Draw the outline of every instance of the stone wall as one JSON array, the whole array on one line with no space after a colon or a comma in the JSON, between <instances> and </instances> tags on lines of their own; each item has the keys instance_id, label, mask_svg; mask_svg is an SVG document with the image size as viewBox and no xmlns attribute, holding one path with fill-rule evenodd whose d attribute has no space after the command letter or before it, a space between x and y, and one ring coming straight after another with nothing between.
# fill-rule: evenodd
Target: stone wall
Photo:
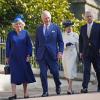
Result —
<instances>
[{"instance_id":1,"label":"stone wall","mask_svg":"<svg viewBox=\"0 0 100 100\"><path fill-rule=\"evenodd\" d=\"M95 19L100 20L100 0L68 0L70 4L70 8L73 13L74 13L76 18L81 19L82 19L82 14L86 13L85 12L85 11L90 10L92 11Z\"/></svg>"}]
</instances>

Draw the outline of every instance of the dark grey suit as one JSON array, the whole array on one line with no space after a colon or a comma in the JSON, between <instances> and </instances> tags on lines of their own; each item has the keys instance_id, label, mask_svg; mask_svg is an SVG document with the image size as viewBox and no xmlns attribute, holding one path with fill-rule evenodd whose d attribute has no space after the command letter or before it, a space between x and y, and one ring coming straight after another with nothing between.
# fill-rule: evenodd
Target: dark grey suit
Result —
<instances>
[{"instance_id":1,"label":"dark grey suit","mask_svg":"<svg viewBox=\"0 0 100 100\"><path fill-rule=\"evenodd\" d=\"M98 88L100 91L100 51L99 53L100 49L100 24L94 22L92 26L91 33L90 32L90 36L88 39L87 32L87 24L81 27L80 31L79 40L79 49L80 53L83 53L83 59L84 69L83 84L82 82L83 89L86 88L88 88L88 84L90 79L90 75L91 63L92 63L97 76L98 84Z\"/></svg>"}]
</instances>

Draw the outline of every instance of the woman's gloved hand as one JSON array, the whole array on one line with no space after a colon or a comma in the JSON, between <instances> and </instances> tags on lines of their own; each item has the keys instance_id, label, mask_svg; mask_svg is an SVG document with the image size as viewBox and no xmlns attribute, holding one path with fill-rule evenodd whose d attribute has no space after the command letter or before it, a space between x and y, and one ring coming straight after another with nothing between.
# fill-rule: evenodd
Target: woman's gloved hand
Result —
<instances>
[{"instance_id":1,"label":"woman's gloved hand","mask_svg":"<svg viewBox=\"0 0 100 100\"><path fill-rule=\"evenodd\" d=\"M67 44L66 42L66 47L69 46L74 45L70 42L68 42Z\"/></svg>"}]
</instances>

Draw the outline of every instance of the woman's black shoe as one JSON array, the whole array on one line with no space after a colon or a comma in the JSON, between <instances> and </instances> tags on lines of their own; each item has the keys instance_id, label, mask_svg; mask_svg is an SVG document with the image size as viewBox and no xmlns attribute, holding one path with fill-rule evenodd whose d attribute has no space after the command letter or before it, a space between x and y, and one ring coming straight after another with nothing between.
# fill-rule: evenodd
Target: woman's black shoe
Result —
<instances>
[{"instance_id":1,"label":"woman's black shoe","mask_svg":"<svg viewBox=\"0 0 100 100\"><path fill-rule=\"evenodd\" d=\"M29 98L29 96L24 96L24 98Z\"/></svg>"},{"instance_id":2,"label":"woman's black shoe","mask_svg":"<svg viewBox=\"0 0 100 100\"><path fill-rule=\"evenodd\" d=\"M15 95L10 97L9 96L8 100L13 100L17 98L17 96Z\"/></svg>"},{"instance_id":3,"label":"woman's black shoe","mask_svg":"<svg viewBox=\"0 0 100 100\"><path fill-rule=\"evenodd\" d=\"M74 91L67 91L68 96L69 95L74 94Z\"/></svg>"},{"instance_id":4,"label":"woman's black shoe","mask_svg":"<svg viewBox=\"0 0 100 100\"><path fill-rule=\"evenodd\" d=\"M68 91L67 90L67 94L70 95L73 93Z\"/></svg>"}]
</instances>

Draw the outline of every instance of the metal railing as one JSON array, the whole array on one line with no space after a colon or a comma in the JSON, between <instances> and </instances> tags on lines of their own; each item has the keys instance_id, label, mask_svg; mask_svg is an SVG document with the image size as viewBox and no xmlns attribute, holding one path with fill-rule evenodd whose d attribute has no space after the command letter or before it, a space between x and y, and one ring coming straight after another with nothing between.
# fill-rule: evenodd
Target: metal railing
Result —
<instances>
[{"instance_id":1,"label":"metal railing","mask_svg":"<svg viewBox=\"0 0 100 100\"><path fill-rule=\"evenodd\" d=\"M6 39L4 38L0 38L0 64L5 64L5 56L6 52L5 47L5 43ZM32 65L32 67L37 68L38 68L38 64L36 62L34 54L34 46L33 48L33 53L31 58L30 61ZM63 71L63 66L61 61L59 61L59 70L62 71ZM83 69L81 65L78 65L78 72L82 73L83 71Z\"/></svg>"},{"instance_id":2,"label":"metal railing","mask_svg":"<svg viewBox=\"0 0 100 100\"><path fill-rule=\"evenodd\" d=\"M5 40L7 40L3 37L0 37L0 64L5 64Z\"/></svg>"}]
</instances>

